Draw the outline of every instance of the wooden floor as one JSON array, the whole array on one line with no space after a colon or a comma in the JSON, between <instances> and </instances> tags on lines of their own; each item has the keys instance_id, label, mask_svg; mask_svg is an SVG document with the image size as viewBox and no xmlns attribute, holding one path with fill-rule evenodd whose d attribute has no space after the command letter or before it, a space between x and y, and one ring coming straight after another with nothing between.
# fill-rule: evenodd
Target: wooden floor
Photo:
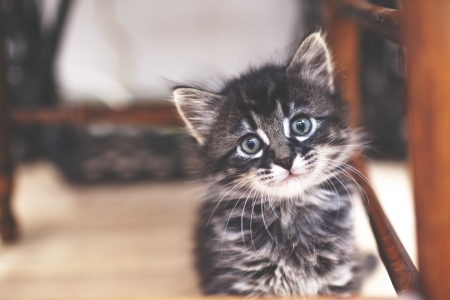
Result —
<instances>
[{"instance_id":1,"label":"wooden floor","mask_svg":"<svg viewBox=\"0 0 450 300\"><path fill-rule=\"evenodd\" d=\"M191 260L192 241L191 236L200 189L190 183L182 182L129 184L131 185L74 186L65 182L50 164L38 163L18 168L16 180L15 209L21 223L22 239L14 245L0 245L0 299L126 299L153 296L199 296ZM409 252L415 257L413 223L407 171L403 164L372 165L371 170L375 175L373 182L380 190L380 196L386 209ZM381 264L375 274L368 280L364 289L364 295L385 296L396 295ZM365 251L376 253L374 243L360 205L355 201L358 211L356 217L360 244Z\"/></svg>"}]
</instances>

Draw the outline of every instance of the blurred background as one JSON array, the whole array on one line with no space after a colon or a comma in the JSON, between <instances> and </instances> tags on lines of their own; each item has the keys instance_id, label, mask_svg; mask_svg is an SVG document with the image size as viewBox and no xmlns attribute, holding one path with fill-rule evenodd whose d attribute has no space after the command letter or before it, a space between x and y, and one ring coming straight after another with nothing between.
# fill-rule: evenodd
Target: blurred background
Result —
<instances>
[{"instance_id":1,"label":"blurred background","mask_svg":"<svg viewBox=\"0 0 450 300\"><path fill-rule=\"evenodd\" d=\"M199 294L191 261L192 233L201 185L192 183L189 167L196 161L183 150L184 133L176 128L159 128L98 123L87 126L23 126L14 128L13 153L17 165L13 198L14 210L19 221L22 237L15 244L0 244L0 299L53 299L160 296L194 296ZM307 33L324 26L325 15L320 1L312 0L214 0L74 0L1 0L0 5L4 16L2 26L5 39L5 67L8 97L13 108L94 106L117 109L166 101L170 98L170 88L174 83L201 84L213 89L220 88L223 81L253 66L283 61ZM386 212L411 256L415 259L415 241L413 212L405 148L403 116L402 54L397 46L366 31L361 31L361 80L362 122L371 142L365 154L370 160L370 174ZM396 295L380 261L376 274L366 284L363 294L376 296ZM377 253L361 204L355 201L358 238L362 248L367 252ZM379 5L396 8L395 0L373 1Z\"/></svg>"}]
</instances>

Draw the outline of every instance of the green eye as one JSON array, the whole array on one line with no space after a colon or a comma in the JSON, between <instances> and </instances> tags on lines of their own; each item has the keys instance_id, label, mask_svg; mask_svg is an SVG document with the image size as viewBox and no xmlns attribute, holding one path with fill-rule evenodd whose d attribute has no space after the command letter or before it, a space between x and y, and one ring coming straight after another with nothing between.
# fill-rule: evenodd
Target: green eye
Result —
<instances>
[{"instance_id":1,"label":"green eye","mask_svg":"<svg viewBox=\"0 0 450 300\"><path fill-rule=\"evenodd\" d=\"M260 149L261 147L261 143L259 139L255 136L247 136L241 143L241 148L245 153L249 154L253 154L257 153Z\"/></svg>"},{"instance_id":2,"label":"green eye","mask_svg":"<svg viewBox=\"0 0 450 300\"><path fill-rule=\"evenodd\" d=\"M309 118L303 117L299 117L295 119L294 120L291 124L292 132L293 130L294 134L300 136L304 136L310 133L312 129L312 122Z\"/></svg>"}]
</instances>

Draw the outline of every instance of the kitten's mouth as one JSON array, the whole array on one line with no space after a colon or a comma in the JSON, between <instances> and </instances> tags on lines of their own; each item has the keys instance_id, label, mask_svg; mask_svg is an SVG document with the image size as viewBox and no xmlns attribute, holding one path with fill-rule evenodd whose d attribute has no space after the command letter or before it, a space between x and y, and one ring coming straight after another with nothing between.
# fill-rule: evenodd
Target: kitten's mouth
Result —
<instances>
[{"instance_id":1,"label":"kitten's mouth","mask_svg":"<svg viewBox=\"0 0 450 300\"><path fill-rule=\"evenodd\" d=\"M295 174L291 172L289 172L289 174L280 182L284 183L289 182L293 180L298 178L299 176L299 174Z\"/></svg>"}]
</instances>

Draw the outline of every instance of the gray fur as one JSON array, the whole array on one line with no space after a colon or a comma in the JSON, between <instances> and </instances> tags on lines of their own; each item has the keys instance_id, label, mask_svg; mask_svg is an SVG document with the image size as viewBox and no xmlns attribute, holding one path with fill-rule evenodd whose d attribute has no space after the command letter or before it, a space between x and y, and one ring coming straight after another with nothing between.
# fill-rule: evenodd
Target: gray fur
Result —
<instances>
[{"instance_id":1,"label":"gray fur","mask_svg":"<svg viewBox=\"0 0 450 300\"><path fill-rule=\"evenodd\" d=\"M360 261L354 242L351 197L353 188L345 170L347 162L358 149L358 133L347 126L349 116L345 104L333 84L330 54L320 33L314 33L306 38L291 61L282 66L268 65L244 74L228 82L223 90L216 94L187 87L177 87L174 91L174 100L191 133L199 143L198 150L203 162L202 171L208 187L200 213L196 236L196 263L203 291L208 294L271 295L294 295L309 296L335 294L346 295L358 291L362 279ZM245 152L242 147L248 137L256 137L262 145L255 153ZM299 135L294 124L300 118L306 118L310 129L307 133Z\"/></svg>"}]
</instances>

